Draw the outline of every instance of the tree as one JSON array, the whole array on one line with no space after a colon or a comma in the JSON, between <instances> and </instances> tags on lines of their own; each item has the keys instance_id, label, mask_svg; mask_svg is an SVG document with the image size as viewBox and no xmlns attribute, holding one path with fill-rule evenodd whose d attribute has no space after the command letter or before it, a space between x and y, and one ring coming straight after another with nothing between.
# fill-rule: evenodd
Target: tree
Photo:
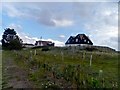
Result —
<instances>
[{"instance_id":1,"label":"tree","mask_svg":"<svg viewBox=\"0 0 120 90\"><path fill-rule=\"evenodd\" d=\"M17 50L22 49L22 39L19 38L15 30L14 29L6 28L7 29L3 29L5 30L2 36L2 40L0 41L2 41L2 45L3 49L7 49L14 50L12 49Z\"/></svg>"}]
</instances>

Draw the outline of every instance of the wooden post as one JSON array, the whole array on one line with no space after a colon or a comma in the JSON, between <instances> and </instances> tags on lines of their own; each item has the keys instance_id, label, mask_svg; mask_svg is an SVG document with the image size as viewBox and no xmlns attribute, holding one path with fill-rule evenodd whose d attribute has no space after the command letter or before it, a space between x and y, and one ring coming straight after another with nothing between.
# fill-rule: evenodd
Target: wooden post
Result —
<instances>
[{"instance_id":1,"label":"wooden post","mask_svg":"<svg viewBox=\"0 0 120 90\"><path fill-rule=\"evenodd\" d=\"M74 46L72 46L72 51L73 55L72 53L72 58L73 60L74 50Z\"/></svg>"},{"instance_id":2,"label":"wooden post","mask_svg":"<svg viewBox=\"0 0 120 90\"><path fill-rule=\"evenodd\" d=\"M103 70L99 70L99 77L102 77Z\"/></svg>"},{"instance_id":3,"label":"wooden post","mask_svg":"<svg viewBox=\"0 0 120 90\"><path fill-rule=\"evenodd\" d=\"M32 59L32 51L30 51L30 62Z\"/></svg>"},{"instance_id":4,"label":"wooden post","mask_svg":"<svg viewBox=\"0 0 120 90\"><path fill-rule=\"evenodd\" d=\"M64 56L62 55L64 55L62 51L61 52L61 57L63 62L64 60Z\"/></svg>"},{"instance_id":5,"label":"wooden post","mask_svg":"<svg viewBox=\"0 0 120 90\"><path fill-rule=\"evenodd\" d=\"M90 67L92 64L92 55L91 53L90 62Z\"/></svg>"},{"instance_id":6,"label":"wooden post","mask_svg":"<svg viewBox=\"0 0 120 90\"><path fill-rule=\"evenodd\" d=\"M34 57L36 54L36 49L34 52Z\"/></svg>"},{"instance_id":7,"label":"wooden post","mask_svg":"<svg viewBox=\"0 0 120 90\"><path fill-rule=\"evenodd\" d=\"M103 77L102 82L103 89L105 87L104 82L105 81Z\"/></svg>"},{"instance_id":8,"label":"wooden post","mask_svg":"<svg viewBox=\"0 0 120 90\"><path fill-rule=\"evenodd\" d=\"M85 60L85 50L83 53L83 60Z\"/></svg>"}]
</instances>

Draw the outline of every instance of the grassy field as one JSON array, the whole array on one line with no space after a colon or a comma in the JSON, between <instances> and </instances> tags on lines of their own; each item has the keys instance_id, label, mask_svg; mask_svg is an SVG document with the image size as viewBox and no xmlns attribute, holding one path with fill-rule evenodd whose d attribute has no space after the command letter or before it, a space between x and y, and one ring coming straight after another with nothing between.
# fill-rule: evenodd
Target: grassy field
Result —
<instances>
[{"instance_id":1,"label":"grassy field","mask_svg":"<svg viewBox=\"0 0 120 90\"><path fill-rule=\"evenodd\" d=\"M83 51L73 48L68 48L70 49L64 48L59 48L46 48L30 49L18 51L3 51L3 55L4 53L6 59L8 55L13 58L17 66L18 65L21 68L27 71L28 71L28 80L33 82L36 86L36 88L46 89L52 89L50 90L61 88L106 88L118 88L118 53L112 52L100 52L96 51L92 52L88 51L81 50Z\"/></svg>"}]
</instances>

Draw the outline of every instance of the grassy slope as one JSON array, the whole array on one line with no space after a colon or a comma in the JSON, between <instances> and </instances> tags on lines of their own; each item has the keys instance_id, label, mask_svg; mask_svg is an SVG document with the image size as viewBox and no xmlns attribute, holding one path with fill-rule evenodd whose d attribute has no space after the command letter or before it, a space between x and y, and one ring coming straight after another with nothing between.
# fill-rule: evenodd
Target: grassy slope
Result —
<instances>
[{"instance_id":1,"label":"grassy slope","mask_svg":"<svg viewBox=\"0 0 120 90\"><path fill-rule=\"evenodd\" d=\"M34 81L38 86L39 87L46 87L46 84L48 81L56 83L54 86L54 87L58 86L61 87L70 87L71 84L71 87L79 87L76 85L79 85L79 82L75 80L76 76L71 80L67 80L72 78L69 78L66 80L65 76L69 77L70 76L66 74L68 73L64 73L64 69L70 66L75 70L71 71L73 69L66 69L70 72L74 72L74 75L78 74L78 71L74 71L78 68L78 65L80 65L80 74L78 78L77 76L77 80L79 77L80 81L80 85L81 84L85 81L89 81L89 84L84 84L80 87L103 87L102 82L102 81L104 77L104 81L105 87L110 88L111 88L113 84L116 84L118 77L117 78L118 74L118 57L117 53L108 53L94 52L90 52L75 50L72 49L66 50L62 48L52 48L51 50L47 51L41 51L41 49L37 49L36 48L37 53L38 54L34 55L35 51L35 49L29 50L24 50L17 52L7 52L12 54L11 55L15 60L18 65L23 68L28 70L29 72L29 80ZM89 64L91 53L93 57L92 60L92 65L90 68ZM99 85L95 84L98 86L93 85L94 82L92 81L93 77L95 80L93 80L97 83L99 83ZM99 70L101 70L103 71L102 75L99 74ZM58 78L57 78L58 74L63 75ZM55 74L55 78L53 75L53 70ZM44 65L50 66L47 68ZM69 84L64 84L67 83ZM116 85L115 87L117 87ZM48 70L49 69L51 70Z\"/></svg>"},{"instance_id":2,"label":"grassy slope","mask_svg":"<svg viewBox=\"0 0 120 90\"><path fill-rule=\"evenodd\" d=\"M0 51L2 49L2 45L0 45Z\"/></svg>"}]
</instances>

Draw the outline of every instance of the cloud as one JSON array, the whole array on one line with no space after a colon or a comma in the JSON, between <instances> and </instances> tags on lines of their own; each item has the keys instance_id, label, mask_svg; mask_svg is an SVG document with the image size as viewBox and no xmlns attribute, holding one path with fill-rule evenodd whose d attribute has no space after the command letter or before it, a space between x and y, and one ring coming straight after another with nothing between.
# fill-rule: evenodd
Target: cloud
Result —
<instances>
[{"instance_id":1,"label":"cloud","mask_svg":"<svg viewBox=\"0 0 120 90\"><path fill-rule=\"evenodd\" d=\"M97 26L98 24L94 25L92 25L88 27L89 26L86 27L87 31L90 36L90 40L91 38L92 40L95 45L108 46L113 48L117 50L118 50L118 40L116 40L118 37L118 27L109 25L99 26Z\"/></svg>"},{"instance_id":2,"label":"cloud","mask_svg":"<svg viewBox=\"0 0 120 90\"><path fill-rule=\"evenodd\" d=\"M4 34L0 33L0 43L1 45L2 35Z\"/></svg>"},{"instance_id":3,"label":"cloud","mask_svg":"<svg viewBox=\"0 0 120 90\"><path fill-rule=\"evenodd\" d=\"M55 24L52 20L52 16L51 12L47 11L49 10L44 10L43 12L42 10L40 14L39 12L39 15L36 20L41 24L48 26L55 26ZM35 18L36 18L36 17L35 16Z\"/></svg>"},{"instance_id":4,"label":"cloud","mask_svg":"<svg viewBox=\"0 0 120 90\"><path fill-rule=\"evenodd\" d=\"M59 38L65 38L65 35L60 35Z\"/></svg>"},{"instance_id":5,"label":"cloud","mask_svg":"<svg viewBox=\"0 0 120 90\"><path fill-rule=\"evenodd\" d=\"M7 14L9 17L16 18L20 18L24 19L25 18L37 21L40 24L48 26L58 27L62 27L71 26L73 25L73 21L69 18L71 17L67 18L69 17L63 14L66 13L65 14L68 12L65 13L63 7L62 10L61 8L59 13L56 8L57 8L57 6L56 3L3 3L3 14ZM63 5L58 3L57 4L59 4L61 6ZM32 14L31 12L32 10Z\"/></svg>"},{"instance_id":6,"label":"cloud","mask_svg":"<svg viewBox=\"0 0 120 90\"><path fill-rule=\"evenodd\" d=\"M14 4L5 4L4 2L3 6L3 10L6 10L7 15L11 17L19 17L23 15L21 11L20 11L16 8L12 5Z\"/></svg>"},{"instance_id":7,"label":"cloud","mask_svg":"<svg viewBox=\"0 0 120 90\"><path fill-rule=\"evenodd\" d=\"M56 3L58 2L50 3L49 2L47 3L40 2L36 3L32 3L28 2L30 3L3 3L3 12L7 14L8 16L13 17L22 18L26 18L37 21L39 23L43 25L57 27L55 26L62 27L71 26L75 23L76 25L77 20L81 20L81 21L90 19L88 20L90 21L96 17L96 16L102 19L106 23L107 23L111 22L112 25L112 19L110 19L110 17L114 17L114 14L115 13L117 12L117 10L115 11L116 6L117 6L116 4L112 6L112 4L110 3L99 3L93 2L95 3L87 2L88 3L84 2L75 3L77 2L69 3ZM115 12L114 13L112 15L111 10ZM75 22L75 18L78 17L79 19L78 18ZM103 14L105 18L102 18ZM116 18L117 20L117 16L115 16ZM59 9L59 13L58 11ZM111 5L108 5L109 4Z\"/></svg>"},{"instance_id":8,"label":"cloud","mask_svg":"<svg viewBox=\"0 0 120 90\"><path fill-rule=\"evenodd\" d=\"M70 26L73 25L73 21L69 20L64 20L66 19L61 20L57 20L53 19L52 21L54 22L55 26L62 27L66 26Z\"/></svg>"},{"instance_id":9,"label":"cloud","mask_svg":"<svg viewBox=\"0 0 120 90\"><path fill-rule=\"evenodd\" d=\"M118 37L112 37L108 39L105 39L102 43L107 46L110 45L108 46L112 48L120 51L120 48L119 50L118 46L120 43L118 41ZM112 46L111 44L112 41Z\"/></svg>"},{"instance_id":10,"label":"cloud","mask_svg":"<svg viewBox=\"0 0 120 90\"><path fill-rule=\"evenodd\" d=\"M22 26L17 24L17 25L13 23L11 24L6 28L11 28L18 32L21 32L23 28L22 27Z\"/></svg>"},{"instance_id":11,"label":"cloud","mask_svg":"<svg viewBox=\"0 0 120 90\"><path fill-rule=\"evenodd\" d=\"M52 11L50 9L47 9L47 10L46 9L45 10L44 9L40 11L40 13L38 14L39 15L38 17L37 16L35 17L36 19L40 24L46 25L46 26L53 26L53 27L67 27L67 26L72 26L74 24L74 21L69 19L70 19L62 15L61 14L59 15L56 13L56 11ZM46 5L45 5L46 6ZM61 16L60 15L61 15ZM37 18L36 18L37 17Z\"/></svg>"},{"instance_id":12,"label":"cloud","mask_svg":"<svg viewBox=\"0 0 120 90\"><path fill-rule=\"evenodd\" d=\"M85 24L84 22L85 33L86 31L89 36L90 34L90 39L92 39L93 43L96 45L106 46L111 47L117 50L118 50L118 40L116 40L118 37L118 7L117 3L100 3L97 8L97 9L94 10L94 14L92 14L92 16Z\"/></svg>"},{"instance_id":13,"label":"cloud","mask_svg":"<svg viewBox=\"0 0 120 90\"><path fill-rule=\"evenodd\" d=\"M0 27L2 27L2 3L0 1Z\"/></svg>"},{"instance_id":14,"label":"cloud","mask_svg":"<svg viewBox=\"0 0 120 90\"><path fill-rule=\"evenodd\" d=\"M118 2L120 0L73 0L75 1L71 0L44 0L44 2ZM18 1L14 0L2 0L2 2L43 2L43 0L16 0Z\"/></svg>"}]
</instances>

